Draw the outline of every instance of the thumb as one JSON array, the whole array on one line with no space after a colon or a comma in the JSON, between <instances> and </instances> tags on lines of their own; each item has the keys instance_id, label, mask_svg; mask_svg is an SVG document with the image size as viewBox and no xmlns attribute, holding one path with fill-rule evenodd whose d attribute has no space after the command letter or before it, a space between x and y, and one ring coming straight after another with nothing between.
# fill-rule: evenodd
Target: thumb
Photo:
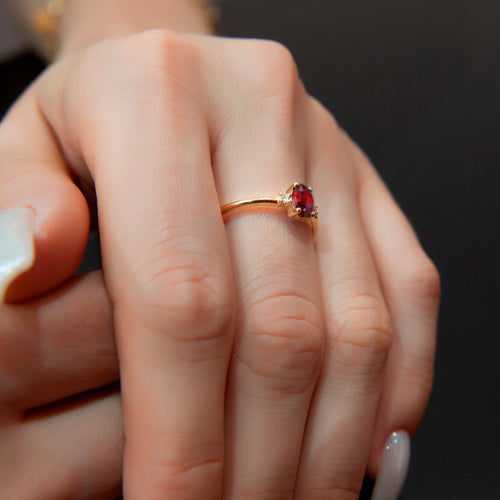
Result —
<instances>
[{"instance_id":1,"label":"thumb","mask_svg":"<svg viewBox=\"0 0 500 500\"><path fill-rule=\"evenodd\" d=\"M24 301L51 290L69 279L78 268L85 248L89 230L89 210L84 196L72 180L55 141L46 124L35 110L30 114L29 96L25 94L0 126L0 300L7 302Z\"/></svg>"}]
</instances>

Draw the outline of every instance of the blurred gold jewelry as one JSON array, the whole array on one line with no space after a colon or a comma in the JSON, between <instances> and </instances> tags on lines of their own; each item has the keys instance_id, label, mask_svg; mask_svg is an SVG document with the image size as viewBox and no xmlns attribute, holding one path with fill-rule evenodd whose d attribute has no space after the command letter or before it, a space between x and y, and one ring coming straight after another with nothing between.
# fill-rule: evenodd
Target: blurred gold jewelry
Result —
<instances>
[{"instance_id":1,"label":"blurred gold jewelry","mask_svg":"<svg viewBox=\"0 0 500 500\"><path fill-rule=\"evenodd\" d=\"M58 47L58 31L59 23L64 11L65 6L69 0L50 0L46 6L35 9L31 17L31 25L34 31L42 38L46 57L49 61L53 59ZM216 25L220 18L221 12L220 8L206 0L188 0L194 3L202 12L206 20L215 28Z\"/></svg>"},{"instance_id":2,"label":"blurred gold jewelry","mask_svg":"<svg viewBox=\"0 0 500 500\"><path fill-rule=\"evenodd\" d=\"M190 0L198 5L198 6L202 11L204 16L210 24L214 29L214 30L221 16L221 10L219 6L213 4L206 0Z\"/></svg>"},{"instance_id":3,"label":"blurred gold jewelry","mask_svg":"<svg viewBox=\"0 0 500 500\"><path fill-rule=\"evenodd\" d=\"M57 47L57 34L59 21L62 16L67 0L50 0L48 4L45 7L36 9L33 13L31 19L31 24L36 33L38 33L42 38L47 59L50 60L54 57Z\"/></svg>"}]
</instances>

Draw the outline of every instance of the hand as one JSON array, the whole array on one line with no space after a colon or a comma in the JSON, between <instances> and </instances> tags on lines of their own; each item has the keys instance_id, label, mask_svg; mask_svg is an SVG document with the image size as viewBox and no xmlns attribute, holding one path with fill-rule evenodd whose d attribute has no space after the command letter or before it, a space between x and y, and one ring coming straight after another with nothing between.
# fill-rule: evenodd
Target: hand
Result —
<instances>
[{"instance_id":1,"label":"hand","mask_svg":"<svg viewBox=\"0 0 500 500\"><path fill-rule=\"evenodd\" d=\"M68 279L77 264L88 232L88 213L84 197L73 185L96 186L105 278L113 306L120 362L125 436L124 493L131 498L209 498L249 496L289 498L355 497L366 469L374 476L384 440L394 430L416 431L431 387L439 279L410 227L364 155L340 129L328 112L304 92L291 55L281 46L272 42L180 36L160 30L138 35L108 40L53 66L15 106L0 130L0 198L4 206L24 205L34 208L37 256L34 267L8 288L11 301L47 290ZM225 227L218 207L230 201L277 194L295 181L309 182L320 210L320 224L315 243L309 225L290 220L278 210L246 211L227 217Z\"/></svg>"},{"instance_id":2,"label":"hand","mask_svg":"<svg viewBox=\"0 0 500 500\"><path fill-rule=\"evenodd\" d=\"M123 443L119 389L115 383L118 379L118 365L113 334L111 309L103 286L101 272L95 272L72 280L65 285L39 299L21 304L0 306L0 482L2 486L2 499L41 499L70 498L74 499L115 498L120 495Z\"/></svg>"}]
</instances>

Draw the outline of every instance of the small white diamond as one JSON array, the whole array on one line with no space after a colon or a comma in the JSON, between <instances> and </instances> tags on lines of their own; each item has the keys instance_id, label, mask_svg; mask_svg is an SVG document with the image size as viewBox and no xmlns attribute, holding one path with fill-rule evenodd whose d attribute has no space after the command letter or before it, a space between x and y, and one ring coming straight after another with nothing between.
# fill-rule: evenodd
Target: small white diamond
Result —
<instances>
[{"instance_id":1,"label":"small white diamond","mask_svg":"<svg viewBox=\"0 0 500 500\"><path fill-rule=\"evenodd\" d=\"M285 193L280 193L278 197L278 201L282 203L290 203L291 201L291 195Z\"/></svg>"}]
</instances>

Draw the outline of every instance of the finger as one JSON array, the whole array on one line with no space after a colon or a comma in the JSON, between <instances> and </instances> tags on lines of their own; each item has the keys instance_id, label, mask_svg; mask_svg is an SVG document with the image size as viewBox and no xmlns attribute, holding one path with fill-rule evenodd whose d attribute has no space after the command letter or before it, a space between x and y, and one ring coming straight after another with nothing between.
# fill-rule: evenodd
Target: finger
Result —
<instances>
[{"instance_id":1,"label":"finger","mask_svg":"<svg viewBox=\"0 0 500 500\"><path fill-rule=\"evenodd\" d=\"M89 214L85 198L72 181L68 173L58 145L47 124L40 114L33 89L29 89L16 104L0 126L0 215L0 227L2 246L0 250L0 298L12 302L29 299L54 288L68 279L77 269L84 250L89 228ZM17 244L19 240L26 242L21 246Z\"/></svg>"},{"instance_id":2,"label":"finger","mask_svg":"<svg viewBox=\"0 0 500 500\"><path fill-rule=\"evenodd\" d=\"M121 376L126 440L124 463L124 495L130 498L218 498L222 484L224 390L227 367L232 344L232 276L224 230L210 164L210 149L204 115L193 96L191 68L196 68L196 54L191 45L169 32L150 32L125 39L112 40L98 47L76 66L66 84L72 98L64 103L65 116L54 116L53 111L62 107L42 107L51 123L62 125L75 148L88 165L96 185L105 277L114 308ZM82 74L90 83L85 86L80 85Z\"/></svg>"},{"instance_id":3,"label":"finger","mask_svg":"<svg viewBox=\"0 0 500 500\"><path fill-rule=\"evenodd\" d=\"M0 404L16 408L20 412L77 394L107 385L118 380L119 376L111 308L103 282L101 272L93 272L74 279L55 291L38 299L21 304L0 306L0 364L2 371Z\"/></svg>"},{"instance_id":4,"label":"finger","mask_svg":"<svg viewBox=\"0 0 500 500\"><path fill-rule=\"evenodd\" d=\"M256 207L252 210L229 212L225 218L233 265L237 302L237 326L235 343L228 381L226 423L226 454L224 498L292 498L309 405L318 375L323 345L322 315L312 231L309 222L290 219L283 208ZM243 69L227 85L240 89L237 109L217 100L222 117L226 118L224 134L218 135L218 147L214 152L213 161L221 202L278 195L296 181L306 182L304 139L304 130L301 125L302 105L306 98L291 55L280 45L270 42L237 41L222 54L217 52L221 59L233 65L237 53L246 53ZM248 117L243 128L240 124L241 115Z\"/></svg>"},{"instance_id":5,"label":"finger","mask_svg":"<svg viewBox=\"0 0 500 500\"><path fill-rule=\"evenodd\" d=\"M81 396L36 412L21 420L3 421L0 433L2 452L0 456L0 475L2 479L2 496L6 498L49 500L57 498L88 499L117 498L121 493L121 480L123 441L119 392L115 390L106 389L90 395Z\"/></svg>"},{"instance_id":6,"label":"finger","mask_svg":"<svg viewBox=\"0 0 500 500\"><path fill-rule=\"evenodd\" d=\"M426 407L432 385L438 308L440 291L439 276L435 267L423 250L412 228L376 172L358 148L352 145L353 153L358 157L360 190L359 203L364 225L375 260L393 322L395 335L388 362L372 451L369 472L374 476L384 442L393 431L403 428L412 434L416 431Z\"/></svg>"},{"instance_id":7,"label":"finger","mask_svg":"<svg viewBox=\"0 0 500 500\"><path fill-rule=\"evenodd\" d=\"M369 453L387 356L392 337L390 317L387 310L377 273L357 207L354 161L331 115L316 102L312 101L309 124L311 180L317 187L316 192L321 217L316 240L326 317L327 339L322 369L310 411L300 466L296 492L296 499L325 498L358 498Z\"/></svg>"}]
</instances>

